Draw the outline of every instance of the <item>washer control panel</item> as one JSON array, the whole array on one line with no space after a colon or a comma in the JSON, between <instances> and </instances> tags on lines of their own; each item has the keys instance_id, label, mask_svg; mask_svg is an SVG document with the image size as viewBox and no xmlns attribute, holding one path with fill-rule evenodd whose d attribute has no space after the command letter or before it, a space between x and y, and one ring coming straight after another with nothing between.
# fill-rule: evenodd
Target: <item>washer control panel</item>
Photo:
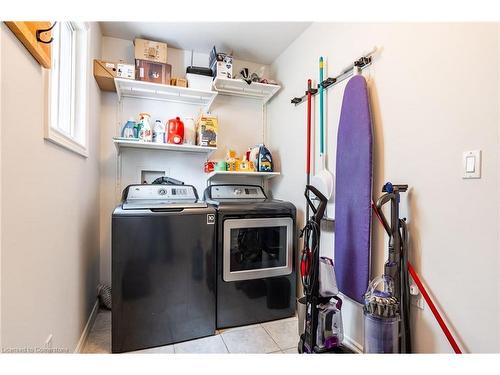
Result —
<instances>
[{"instance_id":1,"label":"washer control panel","mask_svg":"<svg viewBox=\"0 0 500 375\"><path fill-rule=\"evenodd\" d=\"M152 200L156 199L161 200L196 200L197 198L194 186L186 185L134 185L129 187L126 198L127 201L134 200Z\"/></svg>"},{"instance_id":2,"label":"washer control panel","mask_svg":"<svg viewBox=\"0 0 500 375\"><path fill-rule=\"evenodd\" d=\"M266 195L260 186L248 185L214 185L210 187L210 198L213 199L266 199Z\"/></svg>"}]
</instances>

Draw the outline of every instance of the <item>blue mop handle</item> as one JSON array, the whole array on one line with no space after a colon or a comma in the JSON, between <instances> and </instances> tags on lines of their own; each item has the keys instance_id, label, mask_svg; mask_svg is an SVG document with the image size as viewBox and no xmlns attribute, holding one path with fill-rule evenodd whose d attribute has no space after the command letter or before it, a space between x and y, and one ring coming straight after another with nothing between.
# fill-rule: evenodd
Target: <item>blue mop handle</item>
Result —
<instances>
[{"instance_id":1,"label":"blue mop handle","mask_svg":"<svg viewBox=\"0 0 500 375\"><path fill-rule=\"evenodd\" d=\"M323 99L323 88L322 84L323 80L324 62L322 55L319 60L319 98L320 102L319 107L319 111L320 133L320 156L323 156L324 152L324 126L323 121L324 123L323 114L324 111L323 106L324 106Z\"/></svg>"}]
</instances>

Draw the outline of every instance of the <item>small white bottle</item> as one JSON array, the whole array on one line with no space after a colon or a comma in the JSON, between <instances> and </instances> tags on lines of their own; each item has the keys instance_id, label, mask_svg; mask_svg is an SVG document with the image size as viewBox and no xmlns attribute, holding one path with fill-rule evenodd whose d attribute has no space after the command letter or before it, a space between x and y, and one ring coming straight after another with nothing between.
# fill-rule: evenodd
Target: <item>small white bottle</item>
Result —
<instances>
[{"instance_id":1,"label":"small white bottle","mask_svg":"<svg viewBox=\"0 0 500 375\"><path fill-rule=\"evenodd\" d=\"M154 125L153 128L152 139L154 143L165 143L165 125L163 124L161 120L156 120Z\"/></svg>"},{"instance_id":2,"label":"small white bottle","mask_svg":"<svg viewBox=\"0 0 500 375\"><path fill-rule=\"evenodd\" d=\"M195 122L193 118L189 117L184 119L184 143L187 144L196 145L196 141Z\"/></svg>"},{"instance_id":3,"label":"small white bottle","mask_svg":"<svg viewBox=\"0 0 500 375\"><path fill-rule=\"evenodd\" d=\"M142 125L139 132L139 140L145 142L152 142L152 130L150 122L150 115L147 113L141 113L139 114L141 121Z\"/></svg>"}]
</instances>

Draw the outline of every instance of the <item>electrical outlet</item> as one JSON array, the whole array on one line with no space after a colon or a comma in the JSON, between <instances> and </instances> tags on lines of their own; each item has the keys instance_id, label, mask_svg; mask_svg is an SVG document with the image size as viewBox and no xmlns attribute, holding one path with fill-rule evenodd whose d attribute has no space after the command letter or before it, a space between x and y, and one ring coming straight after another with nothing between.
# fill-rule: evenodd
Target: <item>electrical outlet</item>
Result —
<instances>
[{"instance_id":1,"label":"electrical outlet","mask_svg":"<svg viewBox=\"0 0 500 375\"><path fill-rule=\"evenodd\" d=\"M417 294L419 295L412 295L411 298L411 304L419 309L423 310L424 308L424 300L421 294Z\"/></svg>"}]
</instances>

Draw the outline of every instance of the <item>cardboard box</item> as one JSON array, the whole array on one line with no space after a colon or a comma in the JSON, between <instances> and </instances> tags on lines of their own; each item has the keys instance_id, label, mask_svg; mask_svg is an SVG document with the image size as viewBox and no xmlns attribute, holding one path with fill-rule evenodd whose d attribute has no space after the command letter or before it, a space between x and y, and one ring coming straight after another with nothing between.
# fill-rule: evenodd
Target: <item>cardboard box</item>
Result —
<instances>
[{"instance_id":1,"label":"cardboard box","mask_svg":"<svg viewBox=\"0 0 500 375\"><path fill-rule=\"evenodd\" d=\"M186 79L182 78L175 77L170 79L170 85L174 86L185 87L187 88L188 87L188 83Z\"/></svg>"},{"instance_id":2,"label":"cardboard box","mask_svg":"<svg viewBox=\"0 0 500 375\"><path fill-rule=\"evenodd\" d=\"M115 77L121 78L134 79L135 77L135 70L134 65L128 64L121 62L111 62L99 60L94 60L94 64L93 68L94 72L94 76L101 90L106 91L116 91L114 80Z\"/></svg>"},{"instance_id":3,"label":"cardboard box","mask_svg":"<svg viewBox=\"0 0 500 375\"><path fill-rule=\"evenodd\" d=\"M171 65L169 64L157 63L145 60L136 59L136 80L144 81L162 84L170 84L171 74Z\"/></svg>"},{"instance_id":4,"label":"cardboard box","mask_svg":"<svg viewBox=\"0 0 500 375\"><path fill-rule=\"evenodd\" d=\"M167 44L165 43L136 38L134 41L135 51L135 59L167 64Z\"/></svg>"},{"instance_id":5,"label":"cardboard box","mask_svg":"<svg viewBox=\"0 0 500 375\"><path fill-rule=\"evenodd\" d=\"M218 125L218 121L216 116L203 114L198 118L196 125L196 131L197 145L204 146L213 147L217 147L217 139Z\"/></svg>"}]
</instances>

